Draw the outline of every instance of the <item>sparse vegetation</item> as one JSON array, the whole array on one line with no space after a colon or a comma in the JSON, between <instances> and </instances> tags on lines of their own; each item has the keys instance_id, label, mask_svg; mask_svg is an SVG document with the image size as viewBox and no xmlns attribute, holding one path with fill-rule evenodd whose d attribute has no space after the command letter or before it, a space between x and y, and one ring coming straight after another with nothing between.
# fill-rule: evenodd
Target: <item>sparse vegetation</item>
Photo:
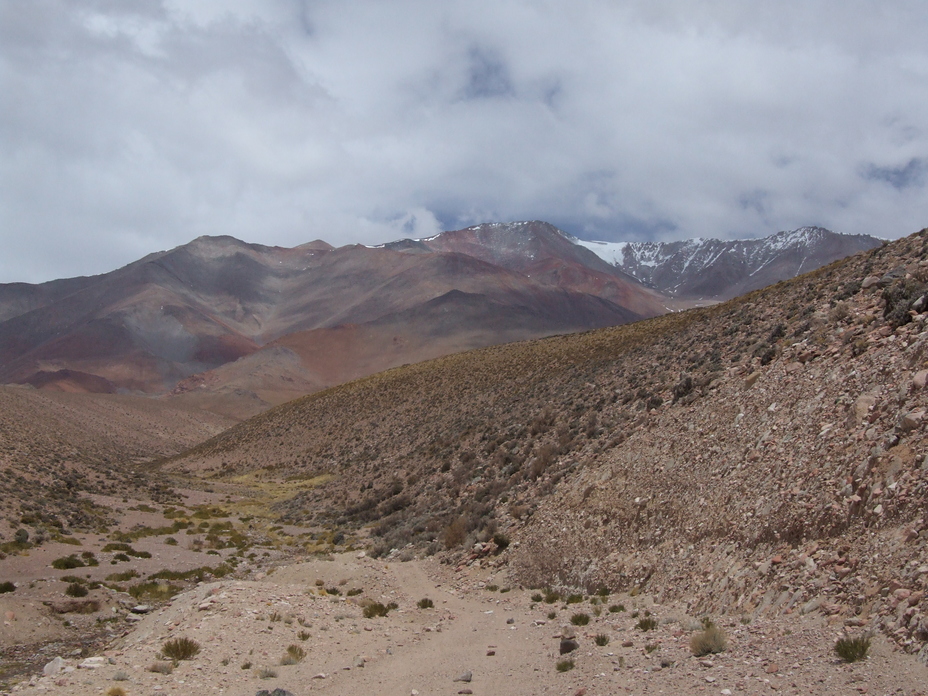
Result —
<instances>
[{"instance_id":1,"label":"sparse vegetation","mask_svg":"<svg viewBox=\"0 0 928 696\"><path fill-rule=\"evenodd\" d=\"M566 672L574 669L575 665L574 660L570 658L560 659L556 664L556 670L559 672Z\"/></svg>"},{"instance_id":2,"label":"sparse vegetation","mask_svg":"<svg viewBox=\"0 0 928 696\"><path fill-rule=\"evenodd\" d=\"M583 613L576 613L571 616L571 624L578 626L585 626L589 624L590 618L589 614Z\"/></svg>"},{"instance_id":3,"label":"sparse vegetation","mask_svg":"<svg viewBox=\"0 0 928 696\"><path fill-rule=\"evenodd\" d=\"M200 644L194 640L184 637L168 640L163 644L161 652L165 657L174 661L186 660L190 660L200 652Z\"/></svg>"},{"instance_id":4,"label":"sparse vegetation","mask_svg":"<svg viewBox=\"0 0 928 696\"><path fill-rule=\"evenodd\" d=\"M270 679L277 678L278 674L277 671L269 667L265 667L258 670L258 677L261 679Z\"/></svg>"},{"instance_id":5,"label":"sparse vegetation","mask_svg":"<svg viewBox=\"0 0 928 696\"><path fill-rule=\"evenodd\" d=\"M281 660L280 664L285 666L290 665L294 665L302 661L306 656L306 650L296 644L292 644L288 646L285 656Z\"/></svg>"},{"instance_id":6,"label":"sparse vegetation","mask_svg":"<svg viewBox=\"0 0 928 696\"><path fill-rule=\"evenodd\" d=\"M174 666L172 662L166 661L158 661L153 663L147 668L149 672L158 673L166 675L171 674L173 671Z\"/></svg>"},{"instance_id":7,"label":"sparse vegetation","mask_svg":"<svg viewBox=\"0 0 928 696\"><path fill-rule=\"evenodd\" d=\"M417 604L420 609L434 608L434 601L428 598L424 598L419 600Z\"/></svg>"},{"instance_id":8,"label":"sparse vegetation","mask_svg":"<svg viewBox=\"0 0 928 696\"><path fill-rule=\"evenodd\" d=\"M658 624L657 620L652 617L644 617L637 622L636 627L638 629L645 632L653 630L657 628Z\"/></svg>"},{"instance_id":9,"label":"sparse vegetation","mask_svg":"<svg viewBox=\"0 0 928 696\"><path fill-rule=\"evenodd\" d=\"M834 646L834 650L838 657L845 662L850 663L861 661L867 657L871 644L871 638L868 634L855 637L847 637L839 639Z\"/></svg>"},{"instance_id":10,"label":"sparse vegetation","mask_svg":"<svg viewBox=\"0 0 928 696\"><path fill-rule=\"evenodd\" d=\"M389 607L378 602L374 602L364 607L362 612L365 619L366 618L385 617L389 612Z\"/></svg>"},{"instance_id":11,"label":"sparse vegetation","mask_svg":"<svg viewBox=\"0 0 928 696\"><path fill-rule=\"evenodd\" d=\"M89 592L87 588L82 584L71 582L64 591L67 596L78 598L87 596Z\"/></svg>"},{"instance_id":12,"label":"sparse vegetation","mask_svg":"<svg viewBox=\"0 0 928 696\"><path fill-rule=\"evenodd\" d=\"M608 645L610 639L608 635L600 633L594 637L594 641L596 645L602 647Z\"/></svg>"},{"instance_id":13,"label":"sparse vegetation","mask_svg":"<svg viewBox=\"0 0 928 696\"><path fill-rule=\"evenodd\" d=\"M82 567L86 565L82 560L78 558L76 554L71 554L71 555L53 560L51 566L56 569L72 569Z\"/></svg>"},{"instance_id":14,"label":"sparse vegetation","mask_svg":"<svg viewBox=\"0 0 928 696\"><path fill-rule=\"evenodd\" d=\"M617 613L626 611L624 604L613 604L615 605L610 605L608 609L610 613Z\"/></svg>"},{"instance_id":15,"label":"sparse vegetation","mask_svg":"<svg viewBox=\"0 0 928 696\"><path fill-rule=\"evenodd\" d=\"M722 652L727 648L727 637L724 631L710 622L709 622L705 629L692 635L690 641L690 651L697 657L709 654L714 654Z\"/></svg>"},{"instance_id":16,"label":"sparse vegetation","mask_svg":"<svg viewBox=\"0 0 928 696\"><path fill-rule=\"evenodd\" d=\"M0 584L0 594L14 592L16 589L16 585L12 582L6 581L1 583Z\"/></svg>"}]
</instances>

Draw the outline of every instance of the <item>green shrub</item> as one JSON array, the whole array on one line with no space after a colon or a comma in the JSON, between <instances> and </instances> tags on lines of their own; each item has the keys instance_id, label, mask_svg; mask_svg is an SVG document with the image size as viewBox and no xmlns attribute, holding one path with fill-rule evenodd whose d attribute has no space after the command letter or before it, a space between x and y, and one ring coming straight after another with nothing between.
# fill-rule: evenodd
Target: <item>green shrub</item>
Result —
<instances>
[{"instance_id":1,"label":"green shrub","mask_svg":"<svg viewBox=\"0 0 928 696\"><path fill-rule=\"evenodd\" d=\"M582 603L584 598L583 594L572 594L567 596L566 601L567 604L571 604Z\"/></svg>"},{"instance_id":2,"label":"green shrub","mask_svg":"<svg viewBox=\"0 0 928 696\"><path fill-rule=\"evenodd\" d=\"M698 657L710 654L716 654L724 651L727 646L727 638L725 632L716 626L710 624L704 631L693 634L690 640L690 647L692 654Z\"/></svg>"},{"instance_id":3,"label":"green shrub","mask_svg":"<svg viewBox=\"0 0 928 696\"><path fill-rule=\"evenodd\" d=\"M544 599L545 603L551 604L555 603L561 599L561 595L557 592L552 590L548 590L545 594Z\"/></svg>"},{"instance_id":4,"label":"green shrub","mask_svg":"<svg viewBox=\"0 0 928 696\"><path fill-rule=\"evenodd\" d=\"M417 604L420 609L434 608L434 601L428 598L423 598Z\"/></svg>"},{"instance_id":5,"label":"green shrub","mask_svg":"<svg viewBox=\"0 0 928 696\"><path fill-rule=\"evenodd\" d=\"M66 587L65 594L68 596L78 598L87 596L88 592L87 588L81 584L77 583L71 583Z\"/></svg>"},{"instance_id":6,"label":"green shrub","mask_svg":"<svg viewBox=\"0 0 928 696\"><path fill-rule=\"evenodd\" d=\"M162 647L162 654L175 662L182 660L188 660L193 658L200 650L200 645L194 640L184 637L169 640L164 643Z\"/></svg>"},{"instance_id":7,"label":"green shrub","mask_svg":"<svg viewBox=\"0 0 928 696\"><path fill-rule=\"evenodd\" d=\"M540 593L535 592L531 596L531 601L538 603L542 602L544 600L544 596Z\"/></svg>"},{"instance_id":8,"label":"green shrub","mask_svg":"<svg viewBox=\"0 0 928 696\"><path fill-rule=\"evenodd\" d=\"M609 607L609 613L617 613L626 611L625 605L621 604L614 604Z\"/></svg>"},{"instance_id":9,"label":"green shrub","mask_svg":"<svg viewBox=\"0 0 928 696\"><path fill-rule=\"evenodd\" d=\"M647 617L639 620L636 626L639 630L646 631L654 630L658 625L657 620L652 617Z\"/></svg>"},{"instance_id":10,"label":"green shrub","mask_svg":"<svg viewBox=\"0 0 928 696\"><path fill-rule=\"evenodd\" d=\"M574 660L569 658L564 659L560 660L556 663L556 668L558 672L566 672L572 670L575 666Z\"/></svg>"},{"instance_id":11,"label":"green shrub","mask_svg":"<svg viewBox=\"0 0 928 696\"><path fill-rule=\"evenodd\" d=\"M56 569L72 569L86 566L86 564L74 554L59 558L52 561L52 567Z\"/></svg>"},{"instance_id":12,"label":"green shrub","mask_svg":"<svg viewBox=\"0 0 928 696\"><path fill-rule=\"evenodd\" d=\"M16 589L16 585L12 582L6 581L0 584L0 594L14 592Z\"/></svg>"},{"instance_id":13,"label":"green shrub","mask_svg":"<svg viewBox=\"0 0 928 696\"><path fill-rule=\"evenodd\" d=\"M312 635L307 631L303 630L298 633L298 637L301 641L305 641L309 639Z\"/></svg>"},{"instance_id":14,"label":"green shrub","mask_svg":"<svg viewBox=\"0 0 928 696\"><path fill-rule=\"evenodd\" d=\"M363 593L363 589L357 588L351 588L353 589L349 589L346 593L346 596L350 597L359 595Z\"/></svg>"},{"instance_id":15,"label":"green shrub","mask_svg":"<svg viewBox=\"0 0 928 696\"><path fill-rule=\"evenodd\" d=\"M851 638L842 638L837 641L834 648L836 654L844 661L850 663L862 660L866 658L871 644L871 637L867 635Z\"/></svg>"},{"instance_id":16,"label":"green shrub","mask_svg":"<svg viewBox=\"0 0 928 696\"><path fill-rule=\"evenodd\" d=\"M590 618L589 614L583 613L577 613L572 615L571 620L571 624L578 626L584 626L589 624Z\"/></svg>"},{"instance_id":17,"label":"green shrub","mask_svg":"<svg viewBox=\"0 0 928 696\"><path fill-rule=\"evenodd\" d=\"M139 573L135 570L129 570L124 572L111 574L106 577L106 581L117 582L126 582L132 579L139 577Z\"/></svg>"},{"instance_id":18,"label":"green shrub","mask_svg":"<svg viewBox=\"0 0 928 696\"><path fill-rule=\"evenodd\" d=\"M610 639L608 635L604 634L597 634L594 639L595 644L600 647L605 646L609 643Z\"/></svg>"}]
</instances>

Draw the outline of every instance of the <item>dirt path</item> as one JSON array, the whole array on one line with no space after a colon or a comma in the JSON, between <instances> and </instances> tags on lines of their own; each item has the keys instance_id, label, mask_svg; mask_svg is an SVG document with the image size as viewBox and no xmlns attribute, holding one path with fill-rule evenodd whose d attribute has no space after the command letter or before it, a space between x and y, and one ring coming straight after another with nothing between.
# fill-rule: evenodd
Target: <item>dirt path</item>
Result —
<instances>
[{"instance_id":1,"label":"dirt path","mask_svg":"<svg viewBox=\"0 0 928 696\"><path fill-rule=\"evenodd\" d=\"M136 628L84 668L79 657L66 660L66 671L14 687L14 693L30 696L53 693L96 696L121 687L128 696L215 694L223 696L254 696L259 690L285 689L296 696L318 693L343 696L457 694L528 696L532 694L721 694L923 694L928 688L928 668L876 638L870 659L850 666L836 661L831 647L839 629L819 615L796 616L745 625L735 620L720 620L729 635L729 650L711 658L694 658L688 649L692 621L680 607L655 605L643 597L611 597L608 603L624 603L626 611L612 611L588 598L577 604L532 602L532 590L490 591L487 571L467 569L457 573L431 561L391 563L345 555L276 569L267 576L205 584L175 598L170 605L140 619ZM193 660L180 662L169 675L150 671L166 640L179 637L195 639L203 648ZM576 668L557 672L561 627L576 613L588 614L591 623L576 630L580 648L571 654ZM358 599L400 605L386 617L365 619ZM290 644L304 648L306 657L296 665L280 664ZM634 627L646 611L659 623L648 633ZM433 608L418 608L417 601L427 597L434 601ZM593 639L598 633L609 637L608 645L598 646ZM454 681L466 672L472 672L472 681ZM348 589L364 590L349 600Z\"/></svg>"}]
</instances>

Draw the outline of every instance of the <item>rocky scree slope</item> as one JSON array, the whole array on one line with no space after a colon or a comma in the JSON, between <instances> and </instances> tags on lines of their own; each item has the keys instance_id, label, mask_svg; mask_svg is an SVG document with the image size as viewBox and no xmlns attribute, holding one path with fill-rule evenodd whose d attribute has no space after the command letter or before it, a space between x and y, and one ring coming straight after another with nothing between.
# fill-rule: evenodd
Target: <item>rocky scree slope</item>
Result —
<instances>
[{"instance_id":1,"label":"rocky scree slope","mask_svg":"<svg viewBox=\"0 0 928 696\"><path fill-rule=\"evenodd\" d=\"M371 524L375 553L470 549L474 541L514 541L493 563L507 563L524 584L646 589L664 598L686 597L696 610L743 613L823 611L849 626L884 629L910 651L924 651L928 625L925 509L928 502L926 423L928 232L923 232L721 305L604 330L482 350L394 370L295 401L244 423L162 465L169 470L192 471L208 477L323 478L327 482L279 504L280 517L339 528Z\"/></svg>"}]
</instances>

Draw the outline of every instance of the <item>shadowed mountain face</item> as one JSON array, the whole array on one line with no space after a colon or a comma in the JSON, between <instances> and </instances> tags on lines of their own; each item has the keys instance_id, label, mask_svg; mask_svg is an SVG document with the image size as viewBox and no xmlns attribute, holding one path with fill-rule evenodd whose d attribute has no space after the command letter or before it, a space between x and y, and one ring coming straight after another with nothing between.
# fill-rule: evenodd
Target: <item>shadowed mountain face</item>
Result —
<instances>
[{"instance_id":1,"label":"shadowed mountain face","mask_svg":"<svg viewBox=\"0 0 928 696\"><path fill-rule=\"evenodd\" d=\"M193 392L225 389L250 403L243 412L252 412L291 397L394 366L474 347L620 324L665 312L663 298L570 241L569 237L544 222L474 227L421 242L410 241L376 248L349 246L336 249L321 241L290 249L248 244L229 237L203 237L171 251L156 253L111 273L36 285L16 284L0 286L0 380L65 391L113 392L126 390L155 394L173 391L195 401Z\"/></svg>"}]
</instances>

